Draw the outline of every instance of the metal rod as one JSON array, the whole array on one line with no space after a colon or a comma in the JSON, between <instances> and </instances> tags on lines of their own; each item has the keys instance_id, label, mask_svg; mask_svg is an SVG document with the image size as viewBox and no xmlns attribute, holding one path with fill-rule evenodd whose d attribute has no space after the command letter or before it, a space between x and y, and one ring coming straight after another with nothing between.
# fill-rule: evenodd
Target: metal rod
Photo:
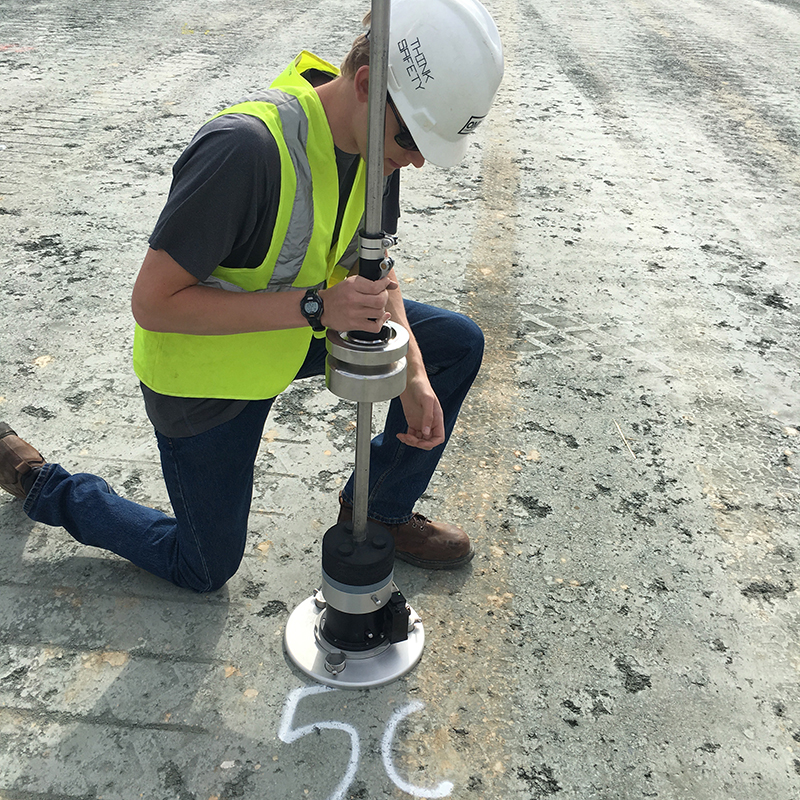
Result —
<instances>
[{"instance_id":1,"label":"metal rod","mask_svg":"<svg viewBox=\"0 0 800 800\"><path fill-rule=\"evenodd\" d=\"M368 105L368 126L366 181L365 232L369 235L377 235L383 231L382 225L384 144L389 40L390 0L372 0L371 8L370 47L370 63Z\"/></svg>"},{"instance_id":2,"label":"metal rod","mask_svg":"<svg viewBox=\"0 0 800 800\"><path fill-rule=\"evenodd\" d=\"M368 105L368 125L365 210L365 235L370 236L383 235L382 215L384 179L384 147L390 16L390 0L372 0L370 34L370 63ZM354 478L353 535L356 542L366 541L369 486L369 470L372 416L372 403L359 402L357 412L356 447Z\"/></svg>"},{"instance_id":3,"label":"metal rod","mask_svg":"<svg viewBox=\"0 0 800 800\"><path fill-rule=\"evenodd\" d=\"M372 403L360 401L357 405L357 421L354 478L353 519L353 535L356 542L366 541L369 486L369 472L372 418Z\"/></svg>"}]
</instances>

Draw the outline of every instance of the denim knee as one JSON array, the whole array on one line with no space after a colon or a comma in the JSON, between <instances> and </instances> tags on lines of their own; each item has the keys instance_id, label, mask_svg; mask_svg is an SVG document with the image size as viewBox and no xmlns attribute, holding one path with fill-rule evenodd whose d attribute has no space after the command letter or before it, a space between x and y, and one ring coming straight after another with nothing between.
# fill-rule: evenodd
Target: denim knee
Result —
<instances>
[{"instance_id":1,"label":"denim knee","mask_svg":"<svg viewBox=\"0 0 800 800\"><path fill-rule=\"evenodd\" d=\"M443 322L441 333L447 343L445 350L442 354L443 368L453 365L459 365L459 371L474 375L478 370L482 361L485 345L485 338L482 330L473 320L466 316L454 313L448 316Z\"/></svg>"},{"instance_id":2,"label":"denim knee","mask_svg":"<svg viewBox=\"0 0 800 800\"><path fill-rule=\"evenodd\" d=\"M485 338L482 329L471 319L467 317L463 317L464 322L462 324L460 335L464 344L472 358L479 364L482 360L485 346Z\"/></svg>"},{"instance_id":3,"label":"denim knee","mask_svg":"<svg viewBox=\"0 0 800 800\"><path fill-rule=\"evenodd\" d=\"M243 555L234 556L219 561L202 558L203 569L201 574L191 565L184 562L178 565L173 582L177 585L202 594L214 592L222 588L237 572Z\"/></svg>"}]
</instances>

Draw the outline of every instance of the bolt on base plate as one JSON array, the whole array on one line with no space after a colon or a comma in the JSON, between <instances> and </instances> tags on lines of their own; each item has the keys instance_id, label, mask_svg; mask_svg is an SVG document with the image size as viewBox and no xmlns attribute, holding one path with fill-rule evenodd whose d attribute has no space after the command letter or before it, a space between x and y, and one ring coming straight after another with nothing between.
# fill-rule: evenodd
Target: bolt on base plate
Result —
<instances>
[{"instance_id":1,"label":"bolt on base plate","mask_svg":"<svg viewBox=\"0 0 800 800\"><path fill-rule=\"evenodd\" d=\"M313 596L303 601L290 615L285 632L285 647L290 660L304 673L317 682L333 687L347 689L361 689L385 685L401 677L413 669L420 659L424 648L424 628L416 613L411 609L411 620L417 620L411 628L406 641L377 648L373 651L361 652L342 651L327 643L319 634L319 623L325 607L320 608Z\"/></svg>"}]
</instances>

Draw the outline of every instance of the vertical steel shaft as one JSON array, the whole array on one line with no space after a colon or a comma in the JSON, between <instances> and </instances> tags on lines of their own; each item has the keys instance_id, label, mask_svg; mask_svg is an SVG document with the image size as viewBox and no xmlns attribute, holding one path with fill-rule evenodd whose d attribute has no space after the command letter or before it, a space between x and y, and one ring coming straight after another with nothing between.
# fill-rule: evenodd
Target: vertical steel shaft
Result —
<instances>
[{"instance_id":1,"label":"vertical steel shaft","mask_svg":"<svg viewBox=\"0 0 800 800\"><path fill-rule=\"evenodd\" d=\"M370 35L370 63L368 105L368 125L365 212L365 234L373 237L383 232L382 214L384 178L384 147L390 11L390 0L372 0ZM357 413L353 522L353 534L356 542L366 541L369 486L369 470L372 412L372 403L359 402Z\"/></svg>"},{"instance_id":2,"label":"vertical steel shaft","mask_svg":"<svg viewBox=\"0 0 800 800\"><path fill-rule=\"evenodd\" d=\"M369 121L367 147L365 225L365 231L368 236L383 232L382 220L384 145L389 39L390 0L372 0L371 9L370 46L370 62L368 108Z\"/></svg>"},{"instance_id":3,"label":"vertical steel shaft","mask_svg":"<svg viewBox=\"0 0 800 800\"><path fill-rule=\"evenodd\" d=\"M362 542L366 540L369 485L369 470L372 420L372 403L360 401L357 405L357 419L354 482L353 533L355 541Z\"/></svg>"}]
</instances>

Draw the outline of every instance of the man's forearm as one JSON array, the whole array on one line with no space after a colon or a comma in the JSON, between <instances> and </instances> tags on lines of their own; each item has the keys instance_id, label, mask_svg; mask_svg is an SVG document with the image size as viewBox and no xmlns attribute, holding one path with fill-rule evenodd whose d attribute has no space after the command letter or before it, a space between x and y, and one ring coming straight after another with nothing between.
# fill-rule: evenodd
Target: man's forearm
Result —
<instances>
[{"instance_id":1,"label":"man's forearm","mask_svg":"<svg viewBox=\"0 0 800 800\"><path fill-rule=\"evenodd\" d=\"M165 252L149 250L143 263L133 291L132 308L135 319L144 329L161 332L203 335L219 335L302 328L308 324L300 309L301 290L281 292L238 292L199 286L197 279L184 269ZM374 282L354 277L319 292L324 298L323 325L339 330L379 330L386 318L387 290L397 286L387 278ZM401 297L397 314L404 314Z\"/></svg>"},{"instance_id":2,"label":"man's forearm","mask_svg":"<svg viewBox=\"0 0 800 800\"><path fill-rule=\"evenodd\" d=\"M299 298L296 294L233 292L197 285L197 279L181 267L164 251L151 250L147 254L133 290L132 308L135 319L145 329L159 332L204 335L219 335L301 327L307 324L300 311Z\"/></svg>"}]
</instances>

